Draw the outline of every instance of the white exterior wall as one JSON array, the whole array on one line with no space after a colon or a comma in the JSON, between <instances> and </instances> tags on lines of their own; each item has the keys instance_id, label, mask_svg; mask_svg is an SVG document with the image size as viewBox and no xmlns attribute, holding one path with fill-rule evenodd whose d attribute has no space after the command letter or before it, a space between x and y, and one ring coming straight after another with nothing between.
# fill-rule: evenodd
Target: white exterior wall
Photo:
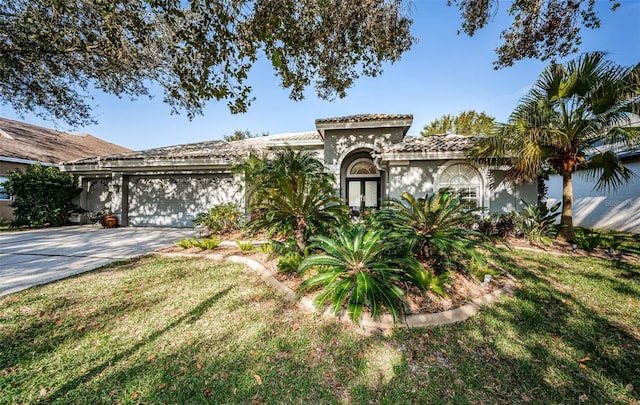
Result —
<instances>
[{"instance_id":1,"label":"white exterior wall","mask_svg":"<svg viewBox=\"0 0 640 405\"><path fill-rule=\"evenodd\" d=\"M402 164L397 164L394 162L387 168L388 174L387 190L389 198L399 198L404 192L408 192L415 196L423 197L434 192L434 176L438 167L438 163L431 161L413 161Z\"/></svg>"},{"instance_id":2,"label":"white exterior wall","mask_svg":"<svg viewBox=\"0 0 640 405\"><path fill-rule=\"evenodd\" d=\"M594 191L595 182L586 180L579 175L573 175L573 186L574 196L573 215L574 225L589 228L613 230L636 233L640 233L640 161L624 163L626 167L632 170L639 177L634 177L631 182L612 191ZM562 201L562 176L557 175L549 177L548 186L549 203Z\"/></svg>"},{"instance_id":3,"label":"white exterior wall","mask_svg":"<svg viewBox=\"0 0 640 405\"><path fill-rule=\"evenodd\" d=\"M489 208L491 213L504 213L514 211L521 212L524 206L522 200L535 205L538 197L537 182L530 182L523 184L514 185L510 181L506 179L505 172L500 170L490 170L489 183L487 188L489 193Z\"/></svg>"}]
</instances>

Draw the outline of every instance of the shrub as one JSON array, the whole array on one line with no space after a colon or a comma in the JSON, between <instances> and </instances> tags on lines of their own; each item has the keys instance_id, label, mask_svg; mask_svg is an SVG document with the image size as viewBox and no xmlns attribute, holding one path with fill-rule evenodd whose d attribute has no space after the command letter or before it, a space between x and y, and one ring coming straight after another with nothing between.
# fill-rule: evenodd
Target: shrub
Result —
<instances>
[{"instance_id":1,"label":"shrub","mask_svg":"<svg viewBox=\"0 0 640 405\"><path fill-rule=\"evenodd\" d=\"M274 257L276 255L274 247L272 243L263 243L259 245L259 250L267 255L267 258L270 259Z\"/></svg>"},{"instance_id":2,"label":"shrub","mask_svg":"<svg viewBox=\"0 0 640 405\"><path fill-rule=\"evenodd\" d=\"M430 289L438 293L445 293L440 287L447 276L436 278L417 261L412 257L403 257L390 254L395 243L384 239L384 232L380 230L368 230L360 224L348 229L337 229L334 239L324 236L313 237L311 247L325 253L311 254L303 260L298 270L302 274L313 268L315 274L301 284L299 294L309 290L322 289L314 301L320 307L328 302L335 315L345 306L350 317L355 321L359 320L365 307L369 309L373 318L379 318L383 307L388 309L396 320L402 311L401 299L403 292L397 283L409 282L415 285L422 291Z\"/></svg>"},{"instance_id":3,"label":"shrub","mask_svg":"<svg viewBox=\"0 0 640 405\"><path fill-rule=\"evenodd\" d=\"M174 246L180 247L186 249L190 249L188 248L194 247L197 240L196 238L187 238L174 242Z\"/></svg>"},{"instance_id":4,"label":"shrub","mask_svg":"<svg viewBox=\"0 0 640 405\"><path fill-rule=\"evenodd\" d=\"M519 229L522 233L530 242L539 241L549 245L553 244L551 238L555 235L556 231L555 222L557 218L560 214L559 210L561 203L560 201L549 208L545 203L539 204L530 204L523 200L521 200L525 206L522 212L517 215L518 221L517 221Z\"/></svg>"},{"instance_id":5,"label":"shrub","mask_svg":"<svg viewBox=\"0 0 640 405\"><path fill-rule=\"evenodd\" d=\"M452 269L466 271L469 259L473 259L482 264L486 263L480 249L496 251L495 247L489 243L490 237L469 228L469 224L474 223L472 211L460 199L458 195L445 191L435 194L428 195L423 198L416 198L409 193L403 193L400 199L389 200L380 214L382 223L389 233L388 237L395 241L394 245L399 246L405 245L410 247L418 259L427 262L439 274Z\"/></svg>"},{"instance_id":6,"label":"shrub","mask_svg":"<svg viewBox=\"0 0 640 405\"><path fill-rule=\"evenodd\" d=\"M278 270L282 272L292 272L297 271L302 261L302 256L297 252L289 252L279 257L277 265Z\"/></svg>"},{"instance_id":7,"label":"shrub","mask_svg":"<svg viewBox=\"0 0 640 405\"><path fill-rule=\"evenodd\" d=\"M203 238L200 240L194 240L193 245L193 246L198 247L205 250L212 250L218 247L222 242L223 241L219 240L215 237L210 237L212 238Z\"/></svg>"},{"instance_id":8,"label":"shrub","mask_svg":"<svg viewBox=\"0 0 640 405\"><path fill-rule=\"evenodd\" d=\"M235 240L235 242L241 251L249 251L253 250L253 241L245 241Z\"/></svg>"},{"instance_id":9,"label":"shrub","mask_svg":"<svg viewBox=\"0 0 640 405\"><path fill-rule=\"evenodd\" d=\"M488 236L492 236L500 238L505 238L511 236L517 236L519 232L517 224L517 214L513 212L506 213L493 213L489 216L486 216L478 219L477 223L477 231L482 233Z\"/></svg>"},{"instance_id":10,"label":"shrub","mask_svg":"<svg viewBox=\"0 0 640 405\"><path fill-rule=\"evenodd\" d=\"M209 211L197 215L193 222L195 226L200 225L204 226L207 230L209 234L224 234L239 230L242 224L242 212L236 204L232 203L224 203L213 206Z\"/></svg>"},{"instance_id":11,"label":"shrub","mask_svg":"<svg viewBox=\"0 0 640 405\"><path fill-rule=\"evenodd\" d=\"M58 226L68 224L71 215L86 212L81 208L73 203L73 199L83 190L76 185L75 179L69 174L61 171L54 166L28 165L24 173L18 169L9 172L9 180L4 185L6 192L12 196L13 200L10 206L14 208L12 226L31 226L35 227L52 226Z\"/></svg>"},{"instance_id":12,"label":"shrub","mask_svg":"<svg viewBox=\"0 0 640 405\"><path fill-rule=\"evenodd\" d=\"M602 243L603 239L601 233L597 231L593 230L589 230L586 232L581 229L576 229L576 244L579 248L589 252L593 251Z\"/></svg>"},{"instance_id":13,"label":"shrub","mask_svg":"<svg viewBox=\"0 0 640 405\"><path fill-rule=\"evenodd\" d=\"M335 227L346 222L348 209L341 200L334 195L333 188L335 180L332 174L327 173L322 162L310 151L286 148L276 151L273 159L254 157L237 166L235 170L244 174L250 191L250 201L252 209L252 217L247 225L250 231L266 230L269 235L279 234L294 238L300 252L304 251L310 236L331 227Z\"/></svg>"}]
</instances>

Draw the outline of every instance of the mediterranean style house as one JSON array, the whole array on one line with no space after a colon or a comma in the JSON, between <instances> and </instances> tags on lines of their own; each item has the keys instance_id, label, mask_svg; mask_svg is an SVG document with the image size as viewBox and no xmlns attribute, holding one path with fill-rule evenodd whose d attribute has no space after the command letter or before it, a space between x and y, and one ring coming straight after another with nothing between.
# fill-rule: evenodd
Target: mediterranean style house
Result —
<instances>
[{"instance_id":1,"label":"mediterranean style house","mask_svg":"<svg viewBox=\"0 0 640 405\"><path fill-rule=\"evenodd\" d=\"M314 151L337 180L337 190L354 212L379 207L383 199L398 197L405 191L421 197L445 188L459 190L466 200L473 202L485 212L504 212L520 208L522 198L529 202L537 201L537 183L514 186L505 180L503 168L479 166L465 158L465 153L475 138L456 135L434 135L427 137L406 137L413 120L413 115L395 114L364 114L315 120L315 131L274 135L230 142L217 140L88 158L65 162L61 168L77 176L83 188L79 204L89 211L108 210L117 215L123 226L154 226L191 227L197 214L206 211L217 203L232 202L244 207L243 178L231 172L232 166L253 153L265 153L281 147L302 148Z\"/></svg>"},{"instance_id":2,"label":"mediterranean style house","mask_svg":"<svg viewBox=\"0 0 640 405\"><path fill-rule=\"evenodd\" d=\"M11 196L2 188L2 183L8 180L9 172L16 169L24 170L28 165L38 163L44 165L57 166L63 161L99 155L129 152L132 150L105 141L90 135L74 135L13 120L0 118L0 221L12 219Z\"/></svg>"}]
</instances>

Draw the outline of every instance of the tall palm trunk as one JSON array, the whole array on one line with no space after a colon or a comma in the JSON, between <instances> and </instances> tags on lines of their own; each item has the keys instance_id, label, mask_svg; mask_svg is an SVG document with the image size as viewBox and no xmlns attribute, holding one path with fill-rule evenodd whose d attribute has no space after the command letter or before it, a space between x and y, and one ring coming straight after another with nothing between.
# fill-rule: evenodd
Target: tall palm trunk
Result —
<instances>
[{"instance_id":1,"label":"tall palm trunk","mask_svg":"<svg viewBox=\"0 0 640 405\"><path fill-rule=\"evenodd\" d=\"M558 240L569 242L575 242L575 234L573 224L573 197L572 176L572 172L566 172L562 174L563 182L563 187L562 208L560 228L558 236Z\"/></svg>"}]
</instances>

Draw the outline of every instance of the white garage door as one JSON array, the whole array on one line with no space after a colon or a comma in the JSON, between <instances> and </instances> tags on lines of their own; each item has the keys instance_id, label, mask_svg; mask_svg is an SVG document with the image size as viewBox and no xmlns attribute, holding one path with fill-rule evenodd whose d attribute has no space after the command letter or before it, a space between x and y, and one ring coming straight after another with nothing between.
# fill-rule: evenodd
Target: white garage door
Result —
<instances>
[{"instance_id":1,"label":"white garage door","mask_svg":"<svg viewBox=\"0 0 640 405\"><path fill-rule=\"evenodd\" d=\"M227 175L178 175L170 177L146 176L130 176L128 183L128 221L130 226L154 226L191 227L197 214L208 210L214 205L229 202L237 202L240 195L232 177Z\"/></svg>"}]
</instances>

